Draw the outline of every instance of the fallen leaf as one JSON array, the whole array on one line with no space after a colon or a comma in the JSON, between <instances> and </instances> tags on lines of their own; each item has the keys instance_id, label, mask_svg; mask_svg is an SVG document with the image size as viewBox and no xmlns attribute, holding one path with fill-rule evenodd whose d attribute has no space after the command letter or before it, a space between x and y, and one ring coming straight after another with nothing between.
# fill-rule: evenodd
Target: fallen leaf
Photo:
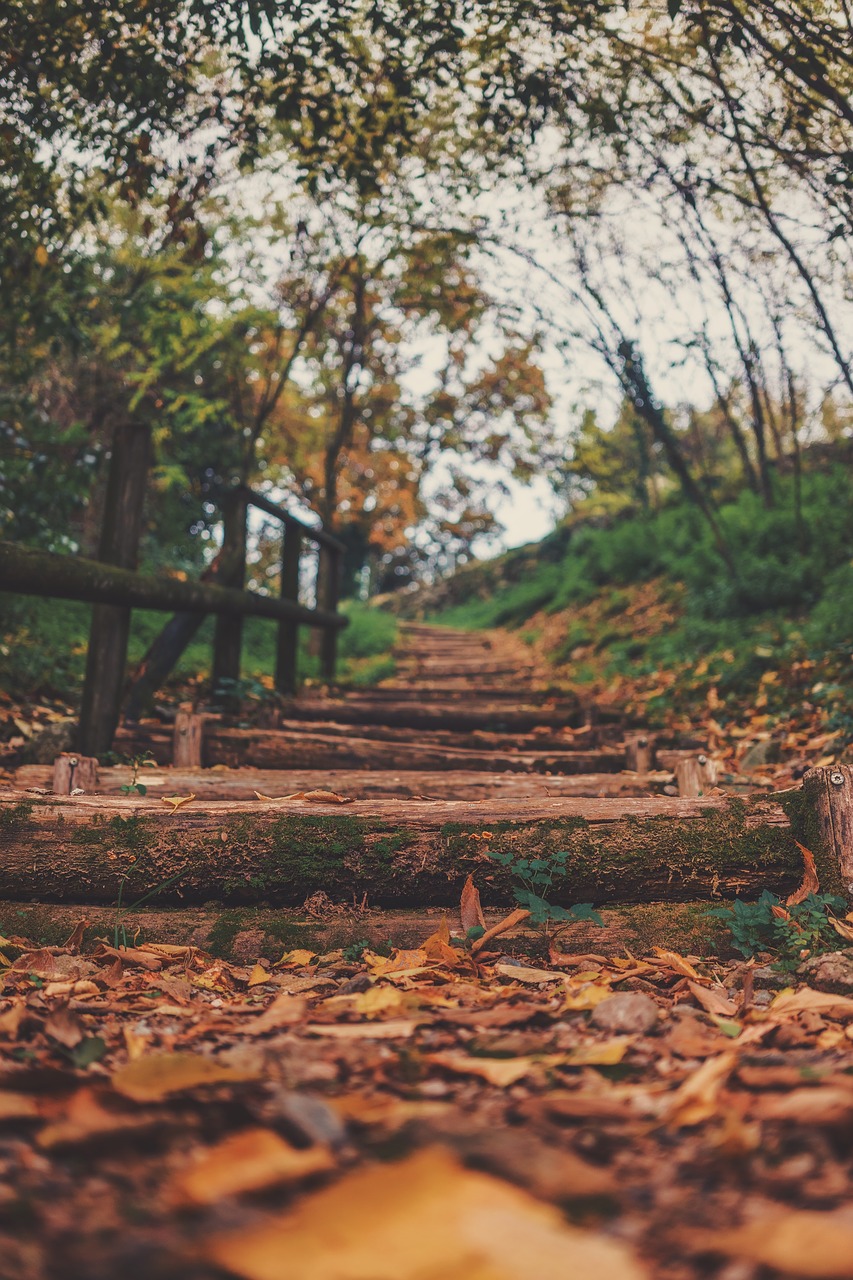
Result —
<instances>
[{"instance_id":1,"label":"fallen leaf","mask_svg":"<svg viewBox=\"0 0 853 1280\"><path fill-rule=\"evenodd\" d=\"M352 1007L360 1015L367 1018L380 1017L390 1012L399 1012L407 1000L405 993L397 988L385 986L375 986L364 992L357 994L354 998Z\"/></svg>"},{"instance_id":2,"label":"fallen leaf","mask_svg":"<svg viewBox=\"0 0 853 1280\"><path fill-rule=\"evenodd\" d=\"M343 796L335 792L319 789L309 791L293 793L277 798L264 795L257 791L253 792L259 800L272 803L278 803L291 800L301 800L316 803L342 805L352 803L354 798Z\"/></svg>"},{"instance_id":3,"label":"fallen leaf","mask_svg":"<svg viewBox=\"0 0 853 1280\"><path fill-rule=\"evenodd\" d=\"M115 1072L112 1078L113 1088L118 1092L139 1102L157 1101L174 1093L207 1085L240 1083L258 1078L258 1070L240 1070L218 1063L215 1059L198 1054L178 1052L169 1054L151 1054L129 1063Z\"/></svg>"},{"instance_id":4,"label":"fallen leaf","mask_svg":"<svg viewBox=\"0 0 853 1280\"><path fill-rule=\"evenodd\" d=\"M701 1006L709 1013L723 1017L733 1017L737 1012L737 1005L729 999L724 988L720 986L703 986L693 981L688 981L688 987Z\"/></svg>"},{"instance_id":5,"label":"fallen leaf","mask_svg":"<svg viewBox=\"0 0 853 1280\"><path fill-rule=\"evenodd\" d=\"M604 1042L595 1042L579 1046L569 1054L565 1061L567 1066L582 1066L615 1065L622 1061L626 1052L633 1042L633 1036L614 1037Z\"/></svg>"},{"instance_id":6,"label":"fallen leaf","mask_svg":"<svg viewBox=\"0 0 853 1280\"><path fill-rule=\"evenodd\" d=\"M663 966L672 970L700 984L708 984L710 980L700 975L691 963L684 957L673 951L655 946L653 950L655 955Z\"/></svg>"},{"instance_id":7,"label":"fallen leaf","mask_svg":"<svg viewBox=\"0 0 853 1280\"><path fill-rule=\"evenodd\" d=\"M789 1274L821 1280L845 1280L853 1276L853 1222L848 1211L821 1212L788 1208L783 1213L765 1214L737 1227L726 1230L696 1230L679 1233L679 1242L698 1252L710 1252L739 1258Z\"/></svg>"},{"instance_id":8,"label":"fallen leaf","mask_svg":"<svg viewBox=\"0 0 853 1280\"><path fill-rule=\"evenodd\" d=\"M849 1119L853 1111L853 1081L850 1087L826 1086L794 1089L780 1096L764 1095L757 1099L749 1113L760 1119L796 1121L805 1125L835 1124Z\"/></svg>"},{"instance_id":9,"label":"fallen leaf","mask_svg":"<svg viewBox=\"0 0 853 1280\"><path fill-rule=\"evenodd\" d=\"M470 929L477 927L485 927L485 921L482 910L479 893L473 882L473 875L469 874L461 893L460 908L461 925L463 934L467 934Z\"/></svg>"},{"instance_id":10,"label":"fallen leaf","mask_svg":"<svg viewBox=\"0 0 853 1280\"><path fill-rule=\"evenodd\" d=\"M0 1091L0 1121L30 1118L39 1116L39 1109L36 1099L25 1094L8 1091Z\"/></svg>"},{"instance_id":11,"label":"fallen leaf","mask_svg":"<svg viewBox=\"0 0 853 1280\"><path fill-rule=\"evenodd\" d=\"M204 1255L218 1266L249 1280L280 1280L283 1274L320 1280L535 1280L565 1280L565 1276L595 1276L597 1280L643 1280L647 1273L630 1248L587 1229L567 1226L558 1210L542 1204L523 1191L489 1175L463 1168L448 1152L434 1147L396 1163L357 1169L332 1186L302 1201L295 1210L277 1219L212 1238L203 1247Z\"/></svg>"},{"instance_id":12,"label":"fallen leaf","mask_svg":"<svg viewBox=\"0 0 853 1280\"><path fill-rule=\"evenodd\" d=\"M737 1055L730 1050L715 1057L709 1058L682 1083L671 1097L667 1118L674 1125L686 1127L701 1123L715 1114L719 1093L736 1065Z\"/></svg>"},{"instance_id":13,"label":"fallen leaf","mask_svg":"<svg viewBox=\"0 0 853 1280\"><path fill-rule=\"evenodd\" d=\"M422 969L429 958L423 948L408 950L401 949L393 951L391 957L384 957L368 951L364 952L364 960L373 976L382 976L398 972Z\"/></svg>"},{"instance_id":14,"label":"fallen leaf","mask_svg":"<svg viewBox=\"0 0 853 1280\"><path fill-rule=\"evenodd\" d=\"M171 813L174 814L178 809L191 803L196 797L194 793L184 796L160 797L162 803L171 806Z\"/></svg>"},{"instance_id":15,"label":"fallen leaf","mask_svg":"<svg viewBox=\"0 0 853 1280\"><path fill-rule=\"evenodd\" d=\"M296 949L285 953L275 966L277 968L291 968L304 967L310 964L317 958L314 952L304 949Z\"/></svg>"},{"instance_id":16,"label":"fallen leaf","mask_svg":"<svg viewBox=\"0 0 853 1280\"><path fill-rule=\"evenodd\" d=\"M504 1088L512 1085L539 1067L553 1066L566 1061L565 1055L544 1055L540 1057L490 1058L469 1056L461 1052L447 1051L428 1055L428 1061L458 1074L477 1076L498 1087Z\"/></svg>"},{"instance_id":17,"label":"fallen leaf","mask_svg":"<svg viewBox=\"0 0 853 1280\"><path fill-rule=\"evenodd\" d=\"M67 1048L74 1048L83 1040L85 1032L81 1021L76 1014L66 1007L57 1010L50 1015L44 1025L45 1034L51 1039Z\"/></svg>"},{"instance_id":18,"label":"fallen leaf","mask_svg":"<svg viewBox=\"0 0 853 1280\"><path fill-rule=\"evenodd\" d=\"M125 1132L137 1132L160 1127L163 1122L163 1113L116 1110L115 1096L102 1089L94 1089L86 1087L78 1090L65 1101L62 1114L39 1131L35 1142L43 1151L82 1145L109 1135Z\"/></svg>"},{"instance_id":19,"label":"fallen leaf","mask_svg":"<svg viewBox=\"0 0 853 1280\"><path fill-rule=\"evenodd\" d=\"M270 1129L254 1128L230 1135L215 1146L202 1151L193 1163L178 1173L171 1185L172 1195L180 1202L202 1205L212 1204L226 1197L285 1183L293 1183L335 1167L336 1162L329 1148L319 1145L298 1150Z\"/></svg>"},{"instance_id":20,"label":"fallen leaf","mask_svg":"<svg viewBox=\"0 0 853 1280\"><path fill-rule=\"evenodd\" d=\"M489 942L521 923L531 915L527 909L518 908L498 923L492 926L478 939L472 945L472 953L476 954L485 948Z\"/></svg>"},{"instance_id":21,"label":"fallen leaf","mask_svg":"<svg viewBox=\"0 0 853 1280\"><path fill-rule=\"evenodd\" d=\"M411 1019L398 1019L381 1022L369 1022L354 1024L307 1024L305 1028L306 1032L318 1036L339 1039L383 1039L406 1038L413 1034L417 1025L416 1021Z\"/></svg>"},{"instance_id":22,"label":"fallen leaf","mask_svg":"<svg viewBox=\"0 0 853 1280\"><path fill-rule=\"evenodd\" d=\"M811 851L799 842L794 840L802 855L804 863L803 879L799 888L786 899L786 907L802 903L810 894L818 892L820 886L814 856Z\"/></svg>"},{"instance_id":23,"label":"fallen leaf","mask_svg":"<svg viewBox=\"0 0 853 1280\"><path fill-rule=\"evenodd\" d=\"M307 1002L304 997L283 993L277 996L260 1015L241 1027L242 1033L254 1036L299 1023L303 1020L307 1009Z\"/></svg>"},{"instance_id":24,"label":"fallen leaf","mask_svg":"<svg viewBox=\"0 0 853 1280\"><path fill-rule=\"evenodd\" d=\"M569 990L562 1005L562 1011L584 1011L593 1009L613 994L608 984L589 982L576 991Z\"/></svg>"},{"instance_id":25,"label":"fallen leaf","mask_svg":"<svg viewBox=\"0 0 853 1280\"><path fill-rule=\"evenodd\" d=\"M253 968L248 979L248 987L250 988L260 985L264 985L270 981L270 974L262 965L256 964Z\"/></svg>"},{"instance_id":26,"label":"fallen leaf","mask_svg":"<svg viewBox=\"0 0 853 1280\"><path fill-rule=\"evenodd\" d=\"M772 1016L794 1016L800 1013L809 1011L829 1014L832 1010L839 1014L853 1014L853 999L846 997L804 988L797 992L783 991L776 997L768 1007L768 1013Z\"/></svg>"},{"instance_id":27,"label":"fallen leaf","mask_svg":"<svg viewBox=\"0 0 853 1280\"><path fill-rule=\"evenodd\" d=\"M505 977L513 978L518 981L538 985L556 981L562 984L565 980L565 975L560 972L504 963L499 963L494 966L495 973Z\"/></svg>"}]
</instances>

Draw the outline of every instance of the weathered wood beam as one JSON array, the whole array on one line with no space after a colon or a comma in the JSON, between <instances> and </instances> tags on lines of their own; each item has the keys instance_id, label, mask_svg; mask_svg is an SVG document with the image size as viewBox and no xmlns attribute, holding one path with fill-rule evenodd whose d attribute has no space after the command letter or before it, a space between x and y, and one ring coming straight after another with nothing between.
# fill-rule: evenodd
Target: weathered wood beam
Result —
<instances>
[{"instance_id":1,"label":"weathered wood beam","mask_svg":"<svg viewBox=\"0 0 853 1280\"><path fill-rule=\"evenodd\" d=\"M481 800L571 797L646 796L661 788L670 774L602 773L556 776L539 774L444 771L349 770L303 769L278 770L243 767L204 768L172 765L143 770L140 778L151 796L195 794L197 801L255 799L255 792L274 797L318 789L330 790L354 799L395 798ZM100 768L96 783L83 789L99 795L120 795L133 779L130 765ZM25 765L14 771L14 788L51 791L52 774L49 766Z\"/></svg>"},{"instance_id":2,"label":"weathered wood beam","mask_svg":"<svg viewBox=\"0 0 853 1280\"><path fill-rule=\"evenodd\" d=\"M349 624L345 616L307 608L292 601L204 583L144 575L80 557L70 557L0 540L0 590L19 594L111 604L171 612L177 611L293 619L309 626L341 628Z\"/></svg>"},{"instance_id":3,"label":"weathered wood beam","mask_svg":"<svg viewBox=\"0 0 853 1280\"><path fill-rule=\"evenodd\" d=\"M512 903L512 877L488 855L509 852L516 857L567 854L554 877L553 898L556 902L675 901L789 891L799 880L802 862L785 809L775 800L587 799L488 800L483 802L366 800L339 807L292 800L279 803L226 801L189 804L172 812L157 798L43 797L1 793L0 816L3 834L0 861L0 898L115 903L120 888L127 904L157 889L157 902L298 904L320 889L339 902L367 897L373 905L454 904L467 874L477 872L485 902Z\"/></svg>"}]
</instances>

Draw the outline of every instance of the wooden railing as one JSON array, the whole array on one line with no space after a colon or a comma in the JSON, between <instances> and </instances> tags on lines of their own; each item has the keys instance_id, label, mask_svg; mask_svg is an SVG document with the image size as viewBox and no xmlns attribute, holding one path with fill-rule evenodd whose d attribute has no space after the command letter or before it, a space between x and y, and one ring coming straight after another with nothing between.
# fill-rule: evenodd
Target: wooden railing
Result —
<instances>
[{"instance_id":1,"label":"wooden railing","mask_svg":"<svg viewBox=\"0 0 853 1280\"><path fill-rule=\"evenodd\" d=\"M337 632L348 623L338 610L343 544L323 530L311 527L270 500L241 486L229 491L222 499L224 522L223 565L218 584L145 575L115 563L57 554L0 541L0 590L49 598L69 599L93 603L94 608L76 748L83 756L97 756L109 751L118 722L125 679L130 616L132 608L216 616L213 669L214 688L239 680L243 617L254 616L278 620L275 685L283 694L296 694L299 626L322 630L321 671L325 680L335 679ZM246 514L252 504L281 522L285 531L282 554L280 599L245 590ZM301 554L304 540L311 539L320 547L317 608L309 608L298 603Z\"/></svg>"}]
</instances>

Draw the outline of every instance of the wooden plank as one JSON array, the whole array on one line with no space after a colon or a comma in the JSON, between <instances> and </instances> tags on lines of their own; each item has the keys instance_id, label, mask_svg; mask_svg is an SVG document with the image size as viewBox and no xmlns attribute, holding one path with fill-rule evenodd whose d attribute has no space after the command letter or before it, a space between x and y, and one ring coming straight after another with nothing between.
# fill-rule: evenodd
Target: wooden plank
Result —
<instances>
[{"instance_id":1,"label":"wooden plank","mask_svg":"<svg viewBox=\"0 0 853 1280\"><path fill-rule=\"evenodd\" d=\"M298 686L298 623L283 619L279 624L276 652L275 688L286 695L295 696ZM282 598L297 602L299 593L299 581L302 550L302 535L299 527L287 526L282 553L280 593Z\"/></svg>"},{"instance_id":2,"label":"wooden plank","mask_svg":"<svg viewBox=\"0 0 853 1280\"><path fill-rule=\"evenodd\" d=\"M294 619L309 626L341 628L349 624L345 615L330 615L321 610L312 610L289 601L201 582L144 575L89 559L53 553L0 540L0 590L20 594L97 603L117 604L168 612L178 611Z\"/></svg>"},{"instance_id":3,"label":"wooden plank","mask_svg":"<svg viewBox=\"0 0 853 1280\"><path fill-rule=\"evenodd\" d=\"M167 768L145 769L141 779L151 795L195 795L200 801L227 799L254 799L256 791L268 796L281 796L300 791L324 789L357 799L418 797L475 800L572 796L594 797L653 794L671 779L671 774L599 773L564 776L533 774L442 771L284 770L241 768ZM133 780L129 765L100 769L98 784L85 790L104 795L118 795ZM17 768L13 784L20 790L34 789L51 790L51 768L35 765Z\"/></svg>"},{"instance_id":4,"label":"wooden plank","mask_svg":"<svg viewBox=\"0 0 853 1280\"><path fill-rule=\"evenodd\" d=\"M512 878L489 853L561 858L552 896L556 902L684 900L788 890L799 882L802 860L784 809L775 799L560 799L464 801L363 800L341 807L294 800L279 802L212 801L171 810L155 797L34 797L28 793L6 792L0 794L3 845L0 857L0 896L12 899L107 903L116 901L120 884L127 902L158 889L158 901L297 904L319 889L340 901L367 896L375 905L454 904L469 872L480 874L486 902L511 902Z\"/></svg>"},{"instance_id":5,"label":"wooden plank","mask_svg":"<svg viewBox=\"0 0 853 1280\"><path fill-rule=\"evenodd\" d=\"M235 687L240 678L243 619L241 614L219 614L215 621L211 681L214 698L221 706L236 705ZM247 538L247 505L245 496L237 492L232 492L222 499L223 528L221 582L224 587L243 591L245 585Z\"/></svg>"},{"instance_id":6,"label":"wooden plank","mask_svg":"<svg viewBox=\"0 0 853 1280\"><path fill-rule=\"evenodd\" d=\"M452 932L462 934L456 910L440 906L385 910L342 903L325 909L251 907L225 908L143 906L122 912L118 919L130 938L138 938L139 942L190 945L236 963L253 965L260 956L276 963L286 949L301 948L319 954L366 941L375 948L389 943L402 948L417 948L438 928L446 914ZM656 945L695 954L707 954L715 923L707 919L707 901L665 906L639 904L602 909L603 927L584 923L574 924L563 940L564 949L620 954L627 948L640 957ZM61 946L81 922L85 922L84 947L106 937L111 940L118 920L115 907L86 904L34 904L0 900L0 934L23 936L39 944ZM500 935L501 949L529 951L541 938L541 929L520 924ZM484 910L487 927L496 924L507 912L499 907Z\"/></svg>"},{"instance_id":7,"label":"wooden plank","mask_svg":"<svg viewBox=\"0 0 853 1280\"><path fill-rule=\"evenodd\" d=\"M316 729L299 727L294 731L208 727L205 737L205 757L208 765L249 766L257 768L290 769L294 768L387 770L392 763L396 770L466 770L526 773L587 773L621 769L624 764L624 753L602 750L585 751L532 749L521 752L453 747L443 742L433 744L416 736L391 742L347 734L338 736L325 733L319 724ZM117 736L117 746L128 755L150 748L159 764L170 763L170 735L167 729L138 725L124 727Z\"/></svg>"},{"instance_id":8,"label":"wooden plank","mask_svg":"<svg viewBox=\"0 0 853 1280\"><path fill-rule=\"evenodd\" d=\"M583 724L583 712L577 707L565 710L517 705L468 706L466 699L423 705L386 705L383 701L355 703L342 700L317 698L297 701L288 705L286 712L288 718L307 721L333 720L339 723L399 725L414 729L437 728L463 730L478 729L529 731L539 726L572 727Z\"/></svg>"}]
</instances>

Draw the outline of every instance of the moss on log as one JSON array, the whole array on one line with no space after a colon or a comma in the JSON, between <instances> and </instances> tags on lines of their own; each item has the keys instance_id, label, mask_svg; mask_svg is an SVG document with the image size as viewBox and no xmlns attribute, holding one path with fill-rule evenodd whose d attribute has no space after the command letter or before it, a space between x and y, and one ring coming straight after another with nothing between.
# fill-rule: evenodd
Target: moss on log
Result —
<instances>
[{"instance_id":1,"label":"moss on log","mask_svg":"<svg viewBox=\"0 0 853 1280\"><path fill-rule=\"evenodd\" d=\"M467 874L475 871L485 902L508 902L512 885L510 874L488 855L510 852L519 858L569 853L553 891L554 901L674 901L790 890L798 881L801 861L788 820L779 805L764 799L538 799L531 801L429 801L363 800L341 808L292 800L277 804L238 801L198 802L169 813L160 800L85 796L22 798L19 792L0 794L0 897L100 903L115 902L121 885L125 904L157 889L159 902L298 904L318 889L343 902L367 895L372 905L454 904Z\"/></svg>"},{"instance_id":2,"label":"moss on log","mask_svg":"<svg viewBox=\"0 0 853 1280\"><path fill-rule=\"evenodd\" d=\"M417 947L438 927L444 909L345 911L312 917L303 910L250 907L223 909L142 907L122 913L120 920L129 941L194 945L218 957L247 965L262 957L276 962L287 949L304 948L319 954L354 945ZM564 950L613 954L628 949L641 956L655 946L674 948L684 953L705 954L725 946L724 929L707 915L707 901L681 904L635 904L603 909L604 928L588 923L574 925L560 935L559 944ZM118 917L114 908L0 901L0 935L21 938L42 945L62 945L80 921L86 921L84 948L104 937L112 942ZM547 954L547 940L540 929L519 926L500 937L499 946L504 953L539 956ZM496 923L506 912L497 908L485 912L487 926ZM461 931L456 912L447 911L451 932Z\"/></svg>"}]
</instances>

